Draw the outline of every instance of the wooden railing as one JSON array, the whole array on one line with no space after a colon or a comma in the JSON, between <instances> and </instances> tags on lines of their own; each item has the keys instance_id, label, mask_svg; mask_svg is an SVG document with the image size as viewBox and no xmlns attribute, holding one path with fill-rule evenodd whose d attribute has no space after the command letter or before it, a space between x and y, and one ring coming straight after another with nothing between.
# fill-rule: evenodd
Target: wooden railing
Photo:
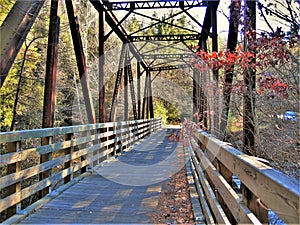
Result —
<instances>
[{"instance_id":1,"label":"wooden railing","mask_svg":"<svg viewBox=\"0 0 300 225\"><path fill-rule=\"evenodd\" d=\"M299 219L300 215L299 208L300 193L299 188L299 183L295 180L274 169L267 165L266 161L255 157L249 156L232 147L228 143L222 142L203 131L201 132L196 132L193 137L188 139L189 144L187 148L190 159L192 171L197 188L198 193L207 224L261 224L259 223L268 224L268 211L273 212L287 224L299 224ZM237 178L238 183L232 179Z\"/></svg>"},{"instance_id":2,"label":"wooden railing","mask_svg":"<svg viewBox=\"0 0 300 225\"><path fill-rule=\"evenodd\" d=\"M87 171L92 167L103 161L107 158L127 148L137 141L143 138L161 127L161 119L151 119L149 120L143 120L123 122L113 122L107 123L42 129L0 133L1 154L0 167L0 188L1 198L0 202L1 222L5 219L10 218L4 222L17 221L19 217L37 209L48 198L81 179L89 174Z\"/></svg>"}]
</instances>

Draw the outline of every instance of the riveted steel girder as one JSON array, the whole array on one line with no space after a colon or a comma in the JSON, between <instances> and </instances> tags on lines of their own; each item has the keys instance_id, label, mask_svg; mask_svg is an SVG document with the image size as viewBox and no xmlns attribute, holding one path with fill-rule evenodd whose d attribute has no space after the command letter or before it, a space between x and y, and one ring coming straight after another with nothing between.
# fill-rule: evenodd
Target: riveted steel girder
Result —
<instances>
[{"instance_id":1,"label":"riveted steel girder","mask_svg":"<svg viewBox=\"0 0 300 225\"><path fill-rule=\"evenodd\" d=\"M151 67L150 66L149 71L156 71L171 70L178 69L182 69L190 67L190 65L186 64L182 64L178 65L171 65L165 66L155 67Z\"/></svg>"},{"instance_id":2,"label":"riveted steel girder","mask_svg":"<svg viewBox=\"0 0 300 225\"><path fill-rule=\"evenodd\" d=\"M121 25L118 25L119 23L116 18L114 14L105 7L104 2L106 1L94 0L90 0L90 1L98 12L102 12L104 9L105 13L105 19L107 23L111 28L117 35L124 44L126 43L129 44L129 48L134 57L139 61L144 69L148 68L147 67L146 63L144 61L141 57L137 49L136 48L131 42L128 35L125 30Z\"/></svg>"},{"instance_id":3,"label":"riveted steel girder","mask_svg":"<svg viewBox=\"0 0 300 225\"><path fill-rule=\"evenodd\" d=\"M195 54L188 53L186 54L152 54L142 55L143 59L156 59L154 60L159 59L179 59L192 58L196 56Z\"/></svg>"},{"instance_id":4,"label":"riveted steel girder","mask_svg":"<svg viewBox=\"0 0 300 225\"><path fill-rule=\"evenodd\" d=\"M178 41L195 40L199 40L200 38L200 34L180 34L178 35L163 35L141 36L130 36L129 38L131 41L132 42L151 41Z\"/></svg>"},{"instance_id":5,"label":"riveted steel girder","mask_svg":"<svg viewBox=\"0 0 300 225\"><path fill-rule=\"evenodd\" d=\"M179 7L183 9L184 8L189 7L201 7L206 6L206 2L201 0L180 0L182 1L175 0L171 0L159 1L153 0L151 1L137 1L131 2L133 1L113 2L104 2L104 3L110 11L111 10L124 10L145 9L157 9L166 8L164 9L171 8L177 8Z\"/></svg>"}]
</instances>

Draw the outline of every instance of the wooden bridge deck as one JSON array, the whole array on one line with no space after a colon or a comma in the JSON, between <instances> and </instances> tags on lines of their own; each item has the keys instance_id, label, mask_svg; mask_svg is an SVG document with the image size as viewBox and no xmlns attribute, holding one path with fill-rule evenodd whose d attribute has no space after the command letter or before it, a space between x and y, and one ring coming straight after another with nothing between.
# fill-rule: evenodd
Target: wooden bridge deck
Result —
<instances>
[{"instance_id":1,"label":"wooden bridge deck","mask_svg":"<svg viewBox=\"0 0 300 225\"><path fill-rule=\"evenodd\" d=\"M131 151L125 152L119 157L106 161L96 168L92 168L92 175L84 179L71 187L29 216L20 223L25 224L91 224L128 223L132 224L151 223L151 215L155 210L158 203L158 197L164 188L164 183L167 182L169 177L180 170L184 165L184 155L182 149L181 143L168 138L177 130L171 129L162 129L144 140L140 143L133 146Z\"/></svg>"}]
</instances>

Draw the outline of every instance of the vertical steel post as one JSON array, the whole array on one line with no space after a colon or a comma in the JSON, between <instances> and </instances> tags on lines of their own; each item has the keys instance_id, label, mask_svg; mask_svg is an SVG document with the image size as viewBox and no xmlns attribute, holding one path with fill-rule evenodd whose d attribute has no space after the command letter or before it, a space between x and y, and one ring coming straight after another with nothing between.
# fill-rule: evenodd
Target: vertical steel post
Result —
<instances>
[{"instance_id":1,"label":"vertical steel post","mask_svg":"<svg viewBox=\"0 0 300 225\"><path fill-rule=\"evenodd\" d=\"M110 114L110 121L115 121L116 117L116 113L118 104L118 99L121 87L122 77L122 75L124 67L125 49L126 48L125 44L123 44L121 52L118 66L118 70L117 72L115 85L112 102Z\"/></svg>"},{"instance_id":2,"label":"vertical steel post","mask_svg":"<svg viewBox=\"0 0 300 225\"><path fill-rule=\"evenodd\" d=\"M254 124L255 112L255 98L254 94L255 86L255 78L256 74L254 69L249 67L245 72L244 80L245 84L244 102L243 125L243 151L248 154L256 155L255 150L255 128ZM246 0L246 18L245 18L248 23L245 28L245 32L251 32L256 30L256 2L251 0ZM255 33L249 33L249 37L251 40L248 39L246 43L250 43L255 41ZM247 48L245 45L245 50L255 54L255 49L253 49L251 45L247 44ZM255 63L255 57L251 63ZM244 38L247 38L246 34Z\"/></svg>"},{"instance_id":3,"label":"vertical steel post","mask_svg":"<svg viewBox=\"0 0 300 225\"><path fill-rule=\"evenodd\" d=\"M217 24L217 9L219 2L217 1L212 1L214 2L210 2L210 6L211 14L210 12L211 17L212 37L212 51L214 52L218 52L218 43ZM211 110L215 112L214 114L210 114L211 120L210 118L211 124L211 132L218 137L219 129L219 95L213 95L211 99L210 109L208 110L212 111ZM213 70L213 80L216 81L216 85L217 84L216 88L218 88L218 82L219 78L218 71L217 69Z\"/></svg>"},{"instance_id":4,"label":"vertical steel post","mask_svg":"<svg viewBox=\"0 0 300 225\"><path fill-rule=\"evenodd\" d=\"M144 90L144 94L143 101L141 118L144 119L145 119L145 109L147 112L147 109L146 109L148 105L148 83L147 74L146 72L145 81ZM147 119L149 118L147 117L146 117Z\"/></svg>"},{"instance_id":5,"label":"vertical steel post","mask_svg":"<svg viewBox=\"0 0 300 225\"><path fill-rule=\"evenodd\" d=\"M196 69L193 69L193 120L194 122L198 122L198 118L199 114L198 116L199 111L198 104L198 91L199 87L197 81L197 76L198 74L196 73Z\"/></svg>"},{"instance_id":6,"label":"vertical steel post","mask_svg":"<svg viewBox=\"0 0 300 225\"><path fill-rule=\"evenodd\" d=\"M140 62L137 62L137 91L138 107L138 119L141 119L141 79L140 81L141 77L141 67Z\"/></svg>"},{"instance_id":7,"label":"vertical steel post","mask_svg":"<svg viewBox=\"0 0 300 225\"><path fill-rule=\"evenodd\" d=\"M239 24L238 22L240 19L241 4L241 0L232 0L231 2L230 9L229 30L228 32L227 47L231 52L234 52L236 48L238 37L238 28ZM222 117L220 127L220 129L223 133L223 141L227 141L227 137L226 130L228 118L230 102L231 100L231 91L233 79L233 74L234 66L232 66L232 67L226 70L225 73L225 85L223 88L223 102Z\"/></svg>"},{"instance_id":8,"label":"vertical steel post","mask_svg":"<svg viewBox=\"0 0 300 225\"><path fill-rule=\"evenodd\" d=\"M95 117L95 113L93 105L92 97L90 92L88 75L87 70L85 57L80 33L78 16L76 11L75 6L72 1L73 0L66 0L66 5L69 22L70 27L73 41L74 49L76 57L79 74L83 92L83 95L85 103L88 120L89 123L95 123L96 121Z\"/></svg>"},{"instance_id":9,"label":"vertical steel post","mask_svg":"<svg viewBox=\"0 0 300 225\"><path fill-rule=\"evenodd\" d=\"M99 115L98 120L99 123L103 123L106 122L106 117L105 98L105 80L104 67L105 63L104 52L105 36L104 23L104 12L102 8L99 11L99 19L98 17L99 23L99 94L98 111Z\"/></svg>"},{"instance_id":10,"label":"vertical steel post","mask_svg":"<svg viewBox=\"0 0 300 225\"><path fill-rule=\"evenodd\" d=\"M211 19L212 35L213 33L212 40L212 51L217 52L218 52L218 42L217 25L217 9L219 2L217 1L215 1L210 3L211 5L210 9L211 11L210 16L211 14ZM218 71L216 70L213 71L214 76L214 80L218 81Z\"/></svg>"},{"instance_id":11,"label":"vertical steel post","mask_svg":"<svg viewBox=\"0 0 300 225\"><path fill-rule=\"evenodd\" d=\"M127 47L126 49L124 61L124 85L123 83L124 87L124 121L128 121L128 69L127 54L129 50L128 49Z\"/></svg>"},{"instance_id":12,"label":"vertical steel post","mask_svg":"<svg viewBox=\"0 0 300 225\"><path fill-rule=\"evenodd\" d=\"M148 84L148 98L149 106L148 104L149 114L150 118L154 118L154 111L153 102L152 87L151 75L151 71L149 70L147 70Z\"/></svg>"},{"instance_id":13,"label":"vertical steel post","mask_svg":"<svg viewBox=\"0 0 300 225\"><path fill-rule=\"evenodd\" d=\"M53 127L54 125L55 102L56 94L56 80L58 68L58 53L59 31L60 24L59 9L59 0L52 0L51 3L50 20L48 36L48 47L47 52L46 71L45 80L44 99L43 116L42 127L45 128ZM40 155L40 164L51 160L51 153L47 154ZM51 170L47 170L40 174L40 180L45 179L51 175ZM40 191L40 197L46 196L49 192L49 188L46 188ZM42 145L50 144L52 138L42 138Z\"/></svg>"}]
</instances>

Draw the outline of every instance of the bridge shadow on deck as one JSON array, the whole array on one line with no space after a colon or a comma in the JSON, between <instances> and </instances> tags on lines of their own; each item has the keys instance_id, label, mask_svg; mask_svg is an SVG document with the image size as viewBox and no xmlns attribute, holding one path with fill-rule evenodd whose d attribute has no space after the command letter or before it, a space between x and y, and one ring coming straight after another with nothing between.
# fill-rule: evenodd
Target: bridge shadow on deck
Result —
<instances>
[{"instance_id":1,"label":"bridge shadow on deck","mask_svg":"<svg viewBox=\"0 0 300 225\"><path fill-rule=\"evenodd\" d=\"M147 224L152 223L151 219L151 215L156 209L158 202L158 198L170 176L179 171L184 165L184 160L181 143L171 138L178 130L170 129L162 129L134 146L131 151L122 153L122 155L112 160L108 160L98 167L93 168L93 174L68 189L36 212L23 220L21 224L114 224L118 223L127 224Z\"/></svg>"}]
</instances>

